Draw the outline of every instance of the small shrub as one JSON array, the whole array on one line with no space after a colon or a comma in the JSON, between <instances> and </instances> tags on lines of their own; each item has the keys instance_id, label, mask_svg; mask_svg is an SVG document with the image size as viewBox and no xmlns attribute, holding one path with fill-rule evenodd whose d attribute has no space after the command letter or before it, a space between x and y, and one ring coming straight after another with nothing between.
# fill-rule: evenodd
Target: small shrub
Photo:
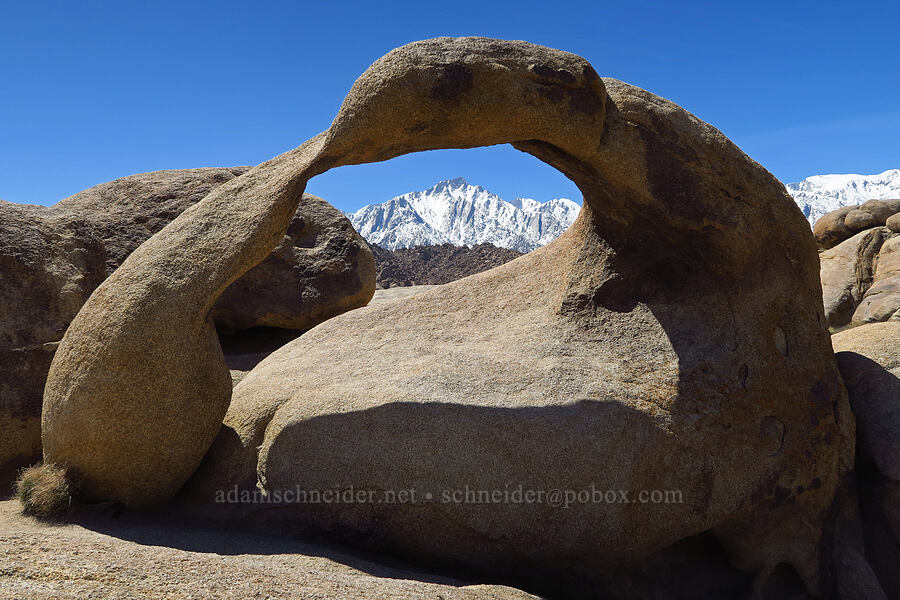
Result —
<instances>
[{"instance_id":1,"label":"small shrub","mask_svg":"<svg viewBox=\"0 0 900 600\"><path fill-rule=\"evenodd\" d=\"M52 464L41 464L24 469L17 480L15 486L16 495L22 505L24 513L39 518L50 518L58 515L70 508L75 494L75 487L65 469Z\"/></svg>"}]
</instances>

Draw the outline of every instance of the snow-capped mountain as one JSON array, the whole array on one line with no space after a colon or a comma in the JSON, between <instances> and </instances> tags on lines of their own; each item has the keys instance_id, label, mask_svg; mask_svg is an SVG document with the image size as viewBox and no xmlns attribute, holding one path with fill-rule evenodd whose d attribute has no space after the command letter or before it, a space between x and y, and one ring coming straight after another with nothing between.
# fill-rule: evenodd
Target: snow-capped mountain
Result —
<instances>
[{"instance_id":1,"label":"snow-capped mountain","mask_svg":"<svg viewBox=\"0 0 900 600\"><path fill-rule=\"evenodd\" d=\"M548 243L566 230L574 221L581 207L569 199L560 198L541 203L531 199L523 198L507 201L479 186L469 184L464 178L457 178L441 182L428 190L407 193L380 204L368 205L347 216L360 234L369 242L391 250L416 246L448 243L460 246L486 243L523 252L528 252Z\"/></svg>"},{"instance_id":2,"label":"snow-capped mountain","mask_svg":"<svg viewBox=\"0 0 900 600\"><path fill-rule=\"evenodd\" d=\"M796 183L787 184L787 189L811 224L826 213L845 206L860 204L870 199L900 198L900 169L892 169L876 175L838 174L812 176Z\"/></svg>"}]
</instances>

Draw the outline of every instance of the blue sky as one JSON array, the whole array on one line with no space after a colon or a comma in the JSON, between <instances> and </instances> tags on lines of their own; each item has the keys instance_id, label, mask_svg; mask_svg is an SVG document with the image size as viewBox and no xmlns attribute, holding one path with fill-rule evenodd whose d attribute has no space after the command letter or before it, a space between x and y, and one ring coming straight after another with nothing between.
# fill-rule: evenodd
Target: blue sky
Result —
<instances>
[{"instance_id":1,"label":"blue sky","mask_svg":"<svg viewBox=\"0 0 900 600\"><path fill-rule=\"evenodd\" d=\"M443 35L476 35L526 40L574 52L590 60L601 75L619 78L671 99L717 127L785 183L818 173L844 172L875 173L900 166L900 47L896 42L900 3L595 1L591 2L467 2L130 2L0 2L0 199L46 205L93 185L133 173L162 169L256 164L291 148L328 127L349 87L369 64L394 47L416 40ZM307 188L346 211L460 175L507 198L527 196L542 200L563 196L581 199L576 188L557 171L507 146L473 150L421 153L374 165L342 167L312 180Z\"/></svg>"}]
</instances>

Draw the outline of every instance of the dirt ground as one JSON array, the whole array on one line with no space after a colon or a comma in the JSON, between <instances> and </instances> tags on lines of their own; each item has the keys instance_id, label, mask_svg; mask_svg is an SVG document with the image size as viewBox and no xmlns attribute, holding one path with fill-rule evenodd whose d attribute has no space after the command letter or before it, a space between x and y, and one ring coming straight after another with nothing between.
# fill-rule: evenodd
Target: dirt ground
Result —
<instances>
[{"instance_id":1,"label":"dirt ground","mask_svg":"<svg viewBox=\"0 0 900 600\"><path fill-rule=\"evenodd\" d=\"M249 599L347 599L356 598L389 599L423 598L444 599L526 599L534 596L503 586L465 585L457 581L405 570L299 541L177 525L148 516L118 515L112 507L98 507L61 523L44 523L22 515L17 500L0 500L0 599L7 600L56 599Z\"/></svg>"}]
</instances>

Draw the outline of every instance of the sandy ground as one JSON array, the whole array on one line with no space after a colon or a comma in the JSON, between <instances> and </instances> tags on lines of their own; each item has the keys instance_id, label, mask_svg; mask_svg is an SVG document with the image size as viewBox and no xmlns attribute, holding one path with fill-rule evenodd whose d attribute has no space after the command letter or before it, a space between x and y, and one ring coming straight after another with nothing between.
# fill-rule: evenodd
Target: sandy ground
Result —
<instances>
[{"instance_id":1,"label":"sandy ground","mask_svg":"<svg viewBox=\"0 0 900 600\"><path fill-rule=\"evenodd\" d=\"M22 515L17 500L0 500L0 598L7 600L98 598L103 599L348 599L352 598L515 599L534 598L515 589L498 586L466 586L457 581L383 565L326 548L291 540L181 526L146 516L116 515L112 507L99 507L73 518L70 523L43 523Z\"/></svg>"}]
</instances>

